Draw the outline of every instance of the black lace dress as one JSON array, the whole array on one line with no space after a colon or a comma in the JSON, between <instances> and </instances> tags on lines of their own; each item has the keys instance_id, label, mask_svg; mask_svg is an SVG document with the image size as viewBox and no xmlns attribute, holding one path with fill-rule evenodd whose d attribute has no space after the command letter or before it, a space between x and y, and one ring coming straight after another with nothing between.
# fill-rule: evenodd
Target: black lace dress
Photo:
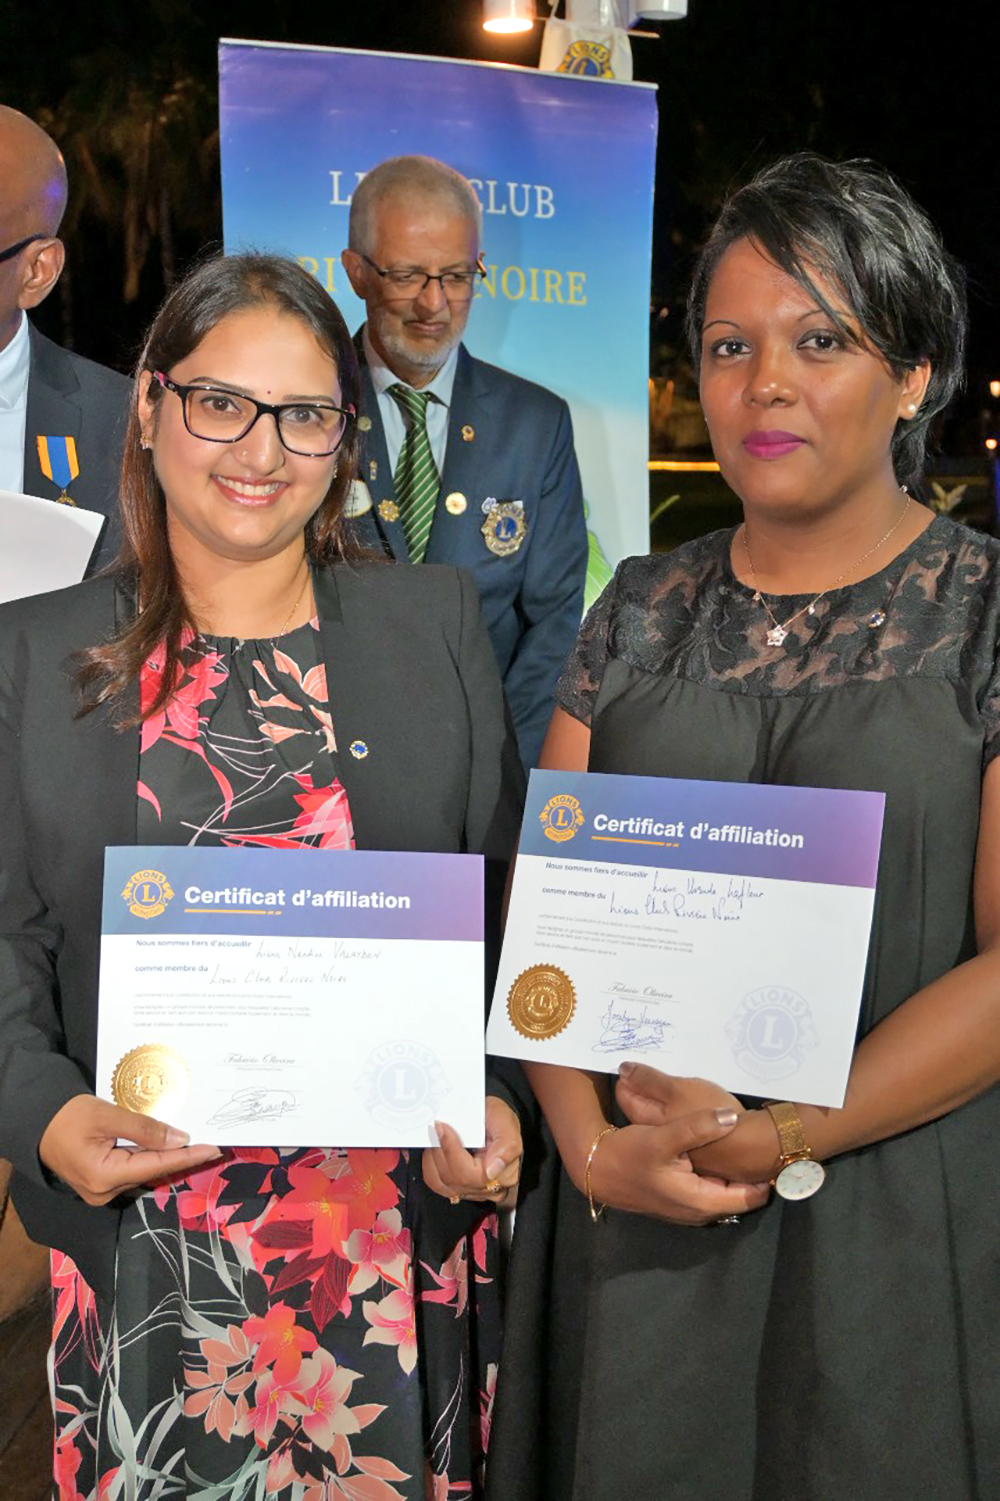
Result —
<instances>
[{"instance_id":1,"label":"black lace dress","mask_svg":"<svg viewBox=\"0 0 1000 1501\"><path fill-rule=\"evenodd\" d=\"M1000 1493L1000 1172L1000 1091L995 1089L938 1121L831 1162L823 1191L805 1203L773 1202L735 1227L682 1228L612 1211L595 1227L547 1139L526 1172L510 1277L507 1330L489 1467L489 1495L501 1501L894 1501L986 1501ZM782 649L767 646L765 610L730 571L730 532L698 540L669 556L627 560L588 617L557 692L564 709L592 727L592 771L883 790L887 803L873 934L859 1029L861 1036L916 991L975 953L971 900L982 774L1000 745L998 544L941 518L886 568L860 584L832 592L794 623ZM769 600L780 622L808 604L807 597Z\"/></svg>"}]
</instances>

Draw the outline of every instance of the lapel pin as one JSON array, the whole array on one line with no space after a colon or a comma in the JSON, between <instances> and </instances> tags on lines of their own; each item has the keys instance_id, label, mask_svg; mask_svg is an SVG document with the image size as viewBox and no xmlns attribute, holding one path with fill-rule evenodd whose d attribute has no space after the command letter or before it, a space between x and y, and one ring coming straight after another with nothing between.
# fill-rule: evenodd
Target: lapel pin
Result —
<instances>
[{"instance_id":1,"label":"lapel pin","mask_svg":"<svg viewBox=\"0 0 1000 1501\"><path fill-rule=\"evenodd\" d=\"M369 477L371 482L373 483L377 480L378 465L376 459L371 459L369 462Z\"/></svg>"},{"instance_id":2,"label":"lapel pin","mask_svg":"<svg viewBox=\"0 0 1000 1501\"><path fill-rule=\"evenodd\" d=\"M464 442L473 442L475 435L474 429L471 425L467 424L461 428L461 435Z\"/></svg>"},{"instance_id":3,"label":"lapel pin","mask_svg":"<svg viewBox=\"0 0 1000 1501\"><path fill-rule=\"evenodd\" d=\"M382 520L388 523L394 523L398 521L400 513L398 504L392 499L383 499L378 506L378 511Z\"/></svg>"},{"instance_id":4,"label":"lapel pin","mask_svg":"<svg viewBox=\"0 0 1000 1501\"><path fill-rule=\"evenodd\" d=\"M453 516L461 516L466 511L468 503L465 495L460 492L452 492L446 498L444 503L447 512Z\"/></svg>"},{"instance_id":5,"label":"lapel pin","mask_svg":"<svg viewBox=\"0 0 1000 1501\"><path fill-rule=\"evenodd\" d=\"M362 760L366 758L370 752L366 742L360 739L353 740L349 747L350 753L355 759Z\"/></svg>"},{"instance_id":6,"label":"lapel pin","mask_svg":"<svg viewBox=\"0 0 1000 1501\"><path fill-rule=\"evenodd\" d=\"M363 415L358 418L357 424L359 432L366 433L371 430L372 424L370 417Z\"/></svg>"},{"instance_id":7,"label":"lapel pin","mask_svg":"<svg viewBox=\"0 0 1000 1501\"><path fill-rule=\"evenodd\" d=\"M492 554L499 557L507 557L517 552L523 543L527 530L523 503L507 501L503 502L494 501L486 513L481 529L487 547Z\"/></svg>"}]
</instances>

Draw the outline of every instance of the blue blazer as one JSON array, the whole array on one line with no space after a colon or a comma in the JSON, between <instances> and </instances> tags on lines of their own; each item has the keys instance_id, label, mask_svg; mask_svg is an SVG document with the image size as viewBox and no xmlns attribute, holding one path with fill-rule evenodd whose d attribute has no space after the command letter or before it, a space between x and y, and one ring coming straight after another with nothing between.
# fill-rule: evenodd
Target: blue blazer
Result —
<instances>
[{"instance_id":1,"label":"blue blazer","mask_svg":"<svg viewBox=\"0 0 1000 1501\"><path fill-rule=\"evenodd\" d=\"M58 501L61 488L42 473L36 440L38 435L75 438L80 476L68 486L68 494L78 505L109 517L91 560L90 572L111 561L118 549L119 533L117 515L121 449L133 383L122 375L61 348L31 326L29 378L27 397L23 486L25 493Z\"/></svg>"},{"instance_id":2,"label":"blue blazer","mask_svg":"<svg viewBox=\"0 0 1000 1501\"><path fill-rule=\"evenodd\" d=\"M524 766L535 765L552 710L554 685L581 623L588 548L581 483L568 405L553 392L472 357L461 345L454 385L441 490L424 561L459 566L473 575L510 707ZM393 478L375 391L362 351L362 413L372 427L363 433L359 472L373 505L354 521L358 541L405 563L409 558L402 526L379 513L380 503L393 499ZM504 558L491 552L483 535L484 501L521 501L527 529L519 549ZM461 496L467 504L460 514L451 514L444 503L448 496Z\"/></svg>"}]
</instances>

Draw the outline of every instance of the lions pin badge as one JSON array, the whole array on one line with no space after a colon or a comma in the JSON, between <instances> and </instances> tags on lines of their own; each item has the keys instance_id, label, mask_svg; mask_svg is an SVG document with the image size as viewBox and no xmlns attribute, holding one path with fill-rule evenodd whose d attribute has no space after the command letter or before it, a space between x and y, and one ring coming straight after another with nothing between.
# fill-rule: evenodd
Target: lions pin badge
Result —
<instances>
[{"instance_id":1,"label":"lions pin badge","mask_svg":"<svg viewBox=\"0 0 1000 1501\"><path fill-rule=\"evenodd\" d=\"M527 523L522 502L491 499L483 507L485 514L481 529L487 547L496 557L508 557L520 549L527 532Z\"/></svg>"}]
</instances>

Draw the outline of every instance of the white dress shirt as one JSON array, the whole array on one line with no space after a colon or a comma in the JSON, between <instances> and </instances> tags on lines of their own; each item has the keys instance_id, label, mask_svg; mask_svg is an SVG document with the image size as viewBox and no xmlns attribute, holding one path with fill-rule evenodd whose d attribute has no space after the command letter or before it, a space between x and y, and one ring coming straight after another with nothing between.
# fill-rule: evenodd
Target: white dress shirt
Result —
<instances>
[{"instance_id":1,"label":"white dress shirt","mask_svg":"<svg viewBox=\"0 0 1000 1501\"><path fill-rule=\"evenodd\" d=\"M9 342L0 352L0 489L21 494L23 487L27 394L30 359L29 326L27 318L22 315L18 330Z\"/></svg>"},{"instance_id":2,"label":"white dress shirt","mask_svg":"<svg viewBox=\"0 0 1000 1501\"><path fill-rule=\"evenodd\" d=\"M363 348L377 397L391 468L394 475L407 430L407 420L398 401L388 393L390 387L397 384L407 385L392 372L371 345L366 324L362 336ZM427 405L426 414L428 437L438 473L442 475L446 448L450 407L459 351L457 345L432 381L418 389L423 393L430 393L433 398Z\"/></svg>"}]
</instances>

